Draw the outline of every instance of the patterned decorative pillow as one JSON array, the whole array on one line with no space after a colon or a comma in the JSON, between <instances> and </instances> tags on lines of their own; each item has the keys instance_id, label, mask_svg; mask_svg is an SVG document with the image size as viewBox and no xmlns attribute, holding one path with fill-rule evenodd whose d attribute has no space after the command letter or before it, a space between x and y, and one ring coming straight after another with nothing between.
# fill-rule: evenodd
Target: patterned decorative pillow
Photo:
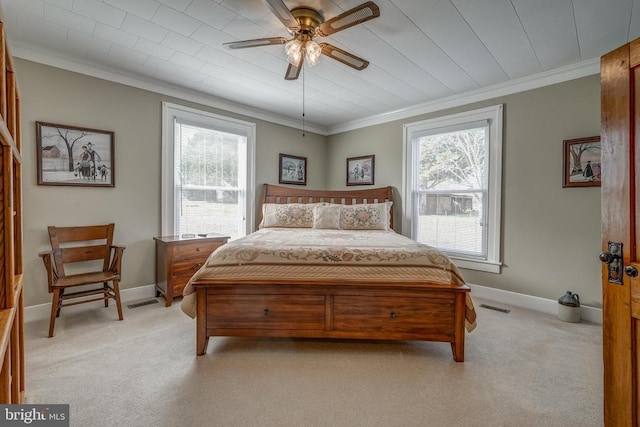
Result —
<instances>
[{"instance_id":1,"label":"patterned decorative pillow","mask_svg":"<svg viewBox=\"0 0 640 427\"><path fill-rule=\"evenodd\" d=\"M342 205L336 204L328 204L324 205L320 204L313 207L313 228L318 229L340 229L340 221Z\"/></svg>"},{"instance_id":2,"label":"patterned decorative pillow","mask_svg":"<svg viewBox=\"0 0 640 427\"><path fill-rule=\"evenodd\" d=\"M344 229L389 230L390 210L393 202L388 201L383 203L368 204L346 205L342 206L340 222L340 228Z\"/></svg>"},{"instance_id":3,"label":"patterned decorative pillow","mask_svg":"<svg viewBox=\"0 0 640 427\"><path fill-rule=\"evenodd\" d=\"M311 228L313 225L313 209L316 204L300 204L296 203L288 204L282 204L266 203L262 205L262 220L258 228L282 227L299 228Z\"/></svg>"}]
</instances>

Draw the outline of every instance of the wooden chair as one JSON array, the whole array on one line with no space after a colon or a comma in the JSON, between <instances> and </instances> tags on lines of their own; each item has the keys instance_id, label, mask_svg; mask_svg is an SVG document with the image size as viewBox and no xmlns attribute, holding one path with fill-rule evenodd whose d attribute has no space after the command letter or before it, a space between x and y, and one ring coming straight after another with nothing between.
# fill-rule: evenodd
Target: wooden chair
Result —
<instances>
[{"instance_id":1,"label":"wooden chair","mask_svg":"<svg viewBox=\"0 0 640 427\"><path fill-rule=\"evenodd\" d=\"M109 307L109 299L115 299L118 313L119 320L123 320L119 287L119 282L121 278L121 264L124 247L112 245L115 224L69 227L60 227L48 226L48 232L52 250L38 254L43 258L47 273L49 293L53 293L53 297L49 331L49 337L53 337L55 322L62 307L95 301L104 300L105 307ZM84 263L82 271L74 274L66 274L64 266L71 263ZM67 288L97 284L101 286L70 293L66 293ZM96 264L96 260L104 260L99 271L94 268L90 271L86 272L92 264ZM63 303L74 298L82 298L73 302ZM76 264L74 268L79 270L80 264ZM99 297L86 298L97 295ZM111 287L108 282L113 282Z\"/></svg>"}]
</instances>

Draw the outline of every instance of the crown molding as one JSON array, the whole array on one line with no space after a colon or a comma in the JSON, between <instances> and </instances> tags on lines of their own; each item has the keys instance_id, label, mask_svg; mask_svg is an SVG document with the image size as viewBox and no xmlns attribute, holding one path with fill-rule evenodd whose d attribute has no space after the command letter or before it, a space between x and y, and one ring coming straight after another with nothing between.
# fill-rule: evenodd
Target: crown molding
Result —
<instances>
[{"instance_id":1,"label":"crown molding","mask_svg":"<svg viewBox=\"0 0 640 427\"><path fill-rule=\"evenodd\" d=\"M326 136L421 115L538 88L597 74L600 72L599 57L585 61L487 87L411 106L401 109L327 127L306 122L303 130ZM118 70L51 54L19 43L11 43L12 56L46 65L161 94L253 118L302 130L302 124L299 120L261 110L210 95L151 79L138 76Z\"/></svg>"},{"instance_id":2,"label":"crown molding","mask_svg":"<svg viewBox=\"0 0 640 427\"><path fill-rule=\"evenodd\" d=\"M51 54L20 43L10 43L11 52L13 56L26 60L109 81L188 101L253 118L302 130L302 123L298 120L288 117L260 110L238 103L159 81L154 79L146 78L86 61L82 62L62 56ZM306 122L303 130L327 136L327 128L313 123Z\"/></svg>"},{"instance_id":3,"label":"crown molding","mask_svg":"<svg viewBox=\"0 0 640 427\"><path fill-rule=\"evenodd\" d=\"M495 98L568 81L600 73L600 58L595 58L590 60L525 77L468 92L439 99L397 110L329 127L327 133L329 135L340 133L370 126L413 117L424 114Z\"/></svg>"}]
</instances>

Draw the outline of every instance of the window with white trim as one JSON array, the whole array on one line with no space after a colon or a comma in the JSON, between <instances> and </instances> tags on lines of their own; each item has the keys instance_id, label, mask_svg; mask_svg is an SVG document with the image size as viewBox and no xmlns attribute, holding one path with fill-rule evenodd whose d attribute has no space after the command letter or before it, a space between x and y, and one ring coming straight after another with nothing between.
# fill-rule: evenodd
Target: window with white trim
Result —
<instances>
[{"instance_id":1,"label":"window with white trim","mask_svg":"<svg viewBox=\"0 0 640 427\"><path fill-rule=\"evenodd\" d=\"M502 104L466 112L404 125L404 180L403 233L413 239L437 248L451 257L458 267L500 273L500 234L502 147Z\"/></svg>"},{"instance_id":2,"label":"window with white trim","mask_svg":"<svg viewBox=\"0 0 640 427\"><path fill-rule=\"evenodd\" d=\"M162 235L173 235L215 233L227 235L234 239L250 233L253 228L253 217L255 124L169 103L162 103L163 123L162 140Z\"/></svg>"}]
</instances>

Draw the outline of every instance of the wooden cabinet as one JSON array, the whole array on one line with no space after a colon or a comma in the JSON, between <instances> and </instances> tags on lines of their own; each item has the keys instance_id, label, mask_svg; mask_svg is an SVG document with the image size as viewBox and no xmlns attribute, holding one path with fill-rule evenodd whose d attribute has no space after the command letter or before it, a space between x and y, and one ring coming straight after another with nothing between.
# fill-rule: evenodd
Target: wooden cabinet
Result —
<instances>
[{"instance_id":1,"label":"wooden cabinet","mask_svg":"<svg viewBox=\"0 0 640 427\"><path fill-rule=\"evenodd\" d=\"M227 242L230 237L211 233L205 237L183 238L179 236L154 237L156 248L156 296L165 295L165 306L171 306L174 297L181 296L184 288L191 277L204 263L210 254L216 249Z\"/></svg>"},{"instance_id":2,"label":"wooden cabinet","mask_svg":"<svg viewBox=\"0 0 640 427\"><path fill-rule=\"evenodd\" d=\"M0 404L13 404L24 403L24 324L22 284L23 272L22 241L22 204L21 181L22 168L21 145L20 97L12 58L10 54L4 26L0 17L0 161L1 165L0 172L0 364Z\"/></svg>"}]
</instances>

